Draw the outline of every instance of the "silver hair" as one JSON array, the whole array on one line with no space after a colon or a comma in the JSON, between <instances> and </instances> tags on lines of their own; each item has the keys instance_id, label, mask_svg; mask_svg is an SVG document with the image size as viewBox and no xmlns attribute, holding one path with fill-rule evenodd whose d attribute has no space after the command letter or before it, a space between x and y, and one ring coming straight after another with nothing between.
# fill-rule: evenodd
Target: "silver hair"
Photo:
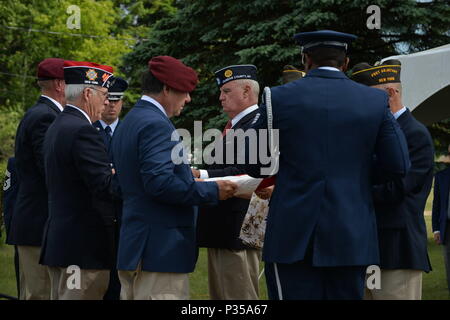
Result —
<instances>
[{"instance_id":1,"label":"silver hair","mask_svg":"<svg viewBox=\"0 0 450 320\"><path fill-rule=\"evenodd\" d=\"M44 91L49 90L53 88L53 81L49 80L38 80L37 83L41 91Z\"/></svg>"},{"instance_id":2,"label":"silver hair","mask_svg":"<svg viewBox=\"0 0 450 320\"><path fill-rule=\"evenodd\" d=\"M67 102L73 102L77 100L80 96L85 88L92 87L92 85L84 84L69 84L65 86L65 98Z\"/></svg>"},{"instance_id":3,"label":"silver hair","mask_svg":"<svg viewBox=\"0 0 450 320\"><path fill-rule=\"evenodd\" d=\"M259 84L257 81L250 79L237 79L239 80L234 80L236 81L241 85L243 86L248 85L250 86L256 98L258 98L260 90Z\"/></svg>"}]
</instances>

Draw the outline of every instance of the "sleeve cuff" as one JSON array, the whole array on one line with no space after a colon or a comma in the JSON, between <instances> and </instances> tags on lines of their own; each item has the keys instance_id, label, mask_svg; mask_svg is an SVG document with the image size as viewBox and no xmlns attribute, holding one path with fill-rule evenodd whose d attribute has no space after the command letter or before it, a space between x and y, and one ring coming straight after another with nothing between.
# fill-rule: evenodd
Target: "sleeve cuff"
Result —
<instances>
[{"instance_id":1,"label":"sleeve cuff","mask_svg":"<svg viewBox=\"0 0 450 320\"><path fill-rule=\"evenodd\" d=\"M440 231L434 231L433 234L440 233Z\"/></svg>"},{"instance_id":2,"label":"sleeve cuff","mask_svg":"<svg viewBox=\"0 0 450 320\"><path fill-rule=\"evenodd\" d=\"M201 179L205 179L209 178L209 174L208 174L207 170L199 170L200 172L200 174L199 178Z\"/></svg>"}]
</instances>

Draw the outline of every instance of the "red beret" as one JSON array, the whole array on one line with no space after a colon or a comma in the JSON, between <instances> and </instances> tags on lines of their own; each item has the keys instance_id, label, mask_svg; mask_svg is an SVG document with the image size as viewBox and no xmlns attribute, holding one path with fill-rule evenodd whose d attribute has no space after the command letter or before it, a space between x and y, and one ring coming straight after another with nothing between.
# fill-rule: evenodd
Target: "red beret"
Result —
<instances>
[{"instance_id":1,"label":"red beret","mask_svg":"<svg viewBox=\"0 0 450 320\"><path fill-rule=\"evenodd\" d=\"M158 56L151 59L148 63L149 69L154 76L163 83L172 88L182 92L190 92L194 90L197 84L198 80L197 73L191 68L185 65L179 60L169 56Z\"/></svg>"},{"instance_id":2,"label":"red beret","mask_svg":"<svg viewBox=\"0 0 450 320\"><path fill-rule=\"evenodd\" d=\"M39 63L37 72L37 76L39 80L61 79L62 81L64 78L64 70L63 72L64 61L63 59L55 58L47 58Z\"/></svg>"}]
</instances>

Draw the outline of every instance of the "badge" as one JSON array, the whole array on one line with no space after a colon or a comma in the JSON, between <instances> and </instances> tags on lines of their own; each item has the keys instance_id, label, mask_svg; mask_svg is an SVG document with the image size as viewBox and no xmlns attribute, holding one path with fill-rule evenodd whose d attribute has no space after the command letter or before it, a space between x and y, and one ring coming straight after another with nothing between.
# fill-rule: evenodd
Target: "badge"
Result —
<instances>
[{"instance_id":1,"label":"badge","mask_svg":"<svg viewBox=\"0 0 450 320\"><path fill-rule=\"evenodd\" d=\"M224 72L224 76L227 78L231 77L233 74L232 70L229 69Z\"/></svg>"},{"instance_id":2,"label":"badge","mask_svg":"<svg viewBox=\"0 0 450 320\"><path fill-rule=\"evenodd\" d=\"M86 73L86 77L91 81L92 81L96 80L98 75L96 71L93 69L89 69Z\"/></svg>"},{"instance_id":3,"label":"badge","mask_svg":"<svg viewBox=\"0 0 450 320\"><path fill-rule=\"evenodd\" d=\"M104 82L109 78L109 74L105 73L104 73L102 77L102 81Z\"/></svg>"},{"instance_id":4,"label":"badge","mask_svg":"<svg viewBox=\"0 0 450 320\"><path fill-rule=\"evenodd\" d=\"M4 182L3 190L5 191L9 189L11 186L11 174L7 169L6 172L6 178Z\"/></svg>"}]
</instances>

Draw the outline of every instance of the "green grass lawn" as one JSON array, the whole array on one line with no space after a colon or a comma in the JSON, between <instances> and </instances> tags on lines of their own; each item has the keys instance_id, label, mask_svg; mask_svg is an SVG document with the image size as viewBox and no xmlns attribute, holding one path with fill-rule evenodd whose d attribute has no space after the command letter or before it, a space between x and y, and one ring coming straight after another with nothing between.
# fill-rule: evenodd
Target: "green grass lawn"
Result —
<instances>
[{"instance_id":1,"label":"green grass lawn","mask_svg":"<svg viewBox=\"0 0 450 320\"><path fill-rule=\"evenodd\" d=\"M446 282L445 270L441 247L436 245L432 239L431 224L431 216L425 216L428 229L429 242L428 249L433 271L424 275L423 282L423 300L445 300L450 298L447 287ZM13 247L4 244L4 237L0 241L0 293L7 294L13 296L17 296L16 289L15 278L13 266ZM195 272L191 274L190 281L191 299L199 300L208 299L208 297L206 250L201 248L197 266ZM264 274L260 280L260 295L261 299L267 299L267 293L265 283Z\"/></svg>"},{"instance_id":2,"label":"green grass lawn","mask_svg":"<svg viewBox=\"0 0 450 320\"><path fill-rule=\"evenodd\" d=\"M12 296L17 296L15 277L13 262L14 252L13 247L5 244L4 237L0 239L0 293L6 294ZM195 272L190 275L190 279L191 299L200 300L209 299L208 291L207 268L207 260L206 249L201 249L200 252L198 261ZM264 274L260 280L260 297L263 299L267 299L267 292L265 284ZM261 265L261 271L263 267L263 262Z\"/></svg>"}]
</instances>

